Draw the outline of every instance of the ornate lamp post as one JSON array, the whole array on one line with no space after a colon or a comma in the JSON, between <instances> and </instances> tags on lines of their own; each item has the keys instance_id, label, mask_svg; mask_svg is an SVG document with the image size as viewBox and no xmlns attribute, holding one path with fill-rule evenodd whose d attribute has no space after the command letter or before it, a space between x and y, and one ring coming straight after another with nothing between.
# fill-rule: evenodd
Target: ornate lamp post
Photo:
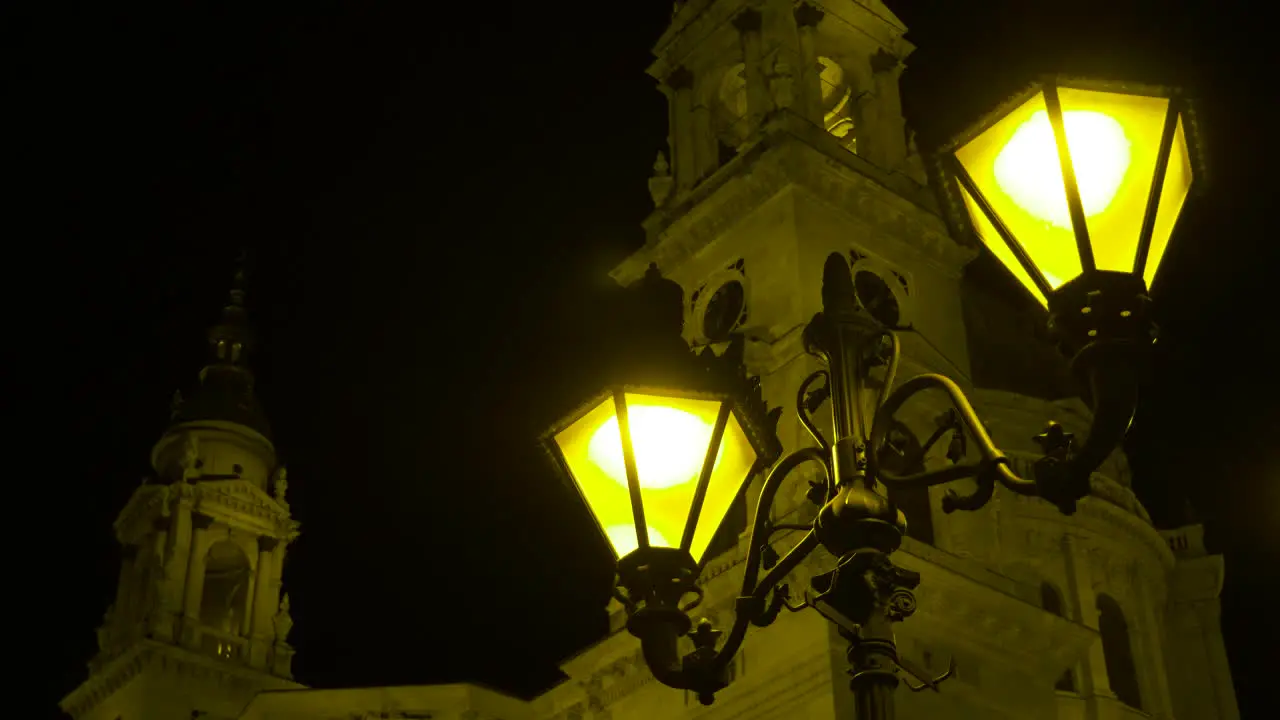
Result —
<instances>
[{"instance_id":1,"label":"ornate lamp post","mask_svg":"<svg viewBox=\"0 0 1280 720\"><path fill-rule=\"evenodd\" d=\"M751 624L767 626L783 608L813 607L834 623L850 644L848 652L859 720L891 719L899 669L921 680L911 690L934 688L951 673L930 679L898 657L891 624L913 613L919 576L890 562L906 529L905 517L877 486L930 486L974 477L977 490L967 495L947 492L943 511L980 509L1000 484L1019 494L1043 497L1069 515L1089 492L1089 477L1124 437L1135 409L1137 384L1155 337L1147 292L1190 186L1195 150L1192 117L1177 95L1152 89L1052 80L1037 84L939 155L936 177L955 227L969 227L1048 310L1051 327L1081 381L1095 418L1087 439L1077 450L1071 436L1053 423L1037 439L1044 450L1031 478L1018 477L992 440L959 386L945 376L925 373L892 389L900 355L896 329L880 325L863 309L849 265L839 253L828 256L823 270L822 308L805 329L806 348L826 363L800 386L795 410L816 444L776 460L762 485L733 626L724 634L703 620L695 628L687 613L700 599L699 562L730 504L754 469L774 463L779 447L771 431L778 412L766 416L754 380L717 370L706 354L688 364L703 393L613 388L546 437L547 447L580 492L619 557L616 595L628 611L628 630L640 639L645 659L659 682L694 692L708 705L726 684L726 670ZM811 530L761 577L771 505L788 474L807 461L819 464L826 477L809 496L820 508ZM909 399L930 388L946 393L954 407L925 445L901 445L892 438L896 413ZM839 559L836 570L813 577L801 606L791 606L782 579L820 545ZM925 471L924 454L948 432L951 436L950 465ZM820 433L810 415L829 397L835 441ZM874 367L884 374L876 408L864 408L862 398ZM676 287L651 268L643 284L679 295ZM688 633L696 649L681 658L676 641ZM740 361L740 337L721 361ZM978 459L962 463L970 443Z\"/></svg>"}]
</instances>

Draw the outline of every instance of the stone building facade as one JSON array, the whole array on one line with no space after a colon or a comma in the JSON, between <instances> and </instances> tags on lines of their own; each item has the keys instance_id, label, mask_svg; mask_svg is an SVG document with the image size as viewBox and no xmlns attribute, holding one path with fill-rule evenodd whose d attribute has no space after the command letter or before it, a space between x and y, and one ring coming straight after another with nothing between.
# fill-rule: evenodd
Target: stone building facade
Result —
<instances>
[{"instance_id":1,"label":"stone building facade","mask_svg":"<svg viewBox=\"0 0 1280 720\"><path fill-rule=\"evenodd\" d=\"M822 260L831 252L846 254L867 289L868 309L912 330L902 333L904 378L919 372L941 372L960 382L1021 474L1035 457L1034 435L1052 418L1077 434L1087 432L1088 410L1060 381L1063 368L1011 307L990 297L968 272L977 252L953 239L938 215L899 103L898 79L911 50L904 27L879 0L689 0L678 3L649 70L670 102L669 150L658 157L650 186L656 209L644 223L647 243L612 273L625 286L654 262L686 291L686 337L694 347L717 347L736 332L748 338L746 359L771 405L791 409L799 382L817 366L801 344L801 328L820 307ZM252 391L243 358L249 343L231 318L210 335L214 357L201 376L206 395L183 404L152 455L157 479L139 488L115 525L127 552L115 611L109 611L89 680L63 702L77 720L189 717L191 709L218 717L256 719L399 717L535 720L852 718L844 642L816 612L785 613L768 628L752 629L733 667L733 681L712 706L654 682L614 606L610 636L563 665L570 680L528 702L472 685L309 691L290 680L287 605L278 598L281 562L296 531L263 418L212 398ZM1131 490L1125 459L1117 453L1092 479L1093 493L1070 518L1044 502L999 491L981 512L942 514L940 488L896 497L912 528L895 560L922 575L917 613L898 627L899 650L918 666L939 671L955 660L956 676L935 692L897 692L899 718L1238 719L1218 618L1223 559L1206 553L1198 525L1158 532ZM702 612L722 626L729 624L747 544L743 539L706 563ZM803 475L779 495L774 520L803 523L814 514ZM912 429L925 428L943 406L925 400L901 413ZM787 450L809 442L792 411L778 427ZM789 579L793 588L834 561L818 552ZM774 541L781 552L798 538L781 532Z\"/></svg>"}]
</instances>

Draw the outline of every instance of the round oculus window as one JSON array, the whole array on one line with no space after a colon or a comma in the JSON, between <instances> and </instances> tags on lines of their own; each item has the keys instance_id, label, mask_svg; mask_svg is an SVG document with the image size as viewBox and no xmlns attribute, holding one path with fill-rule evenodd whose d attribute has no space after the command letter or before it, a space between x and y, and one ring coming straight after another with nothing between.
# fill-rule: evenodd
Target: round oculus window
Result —
<instances>
[{"instance_id":1,"label":"round oculus window","mask_svg":"<svg viewBox=\"0 0 1280 720\"><path fill-rule=\"evenodd\" d=\"M886 327L898 327L901 316L901 309L896 296L886 282L877 274L868 270L859 270L854 277L854 288L856 299L872 318Z\"/></svg>"},{"instance_id":2,"label":"round oculus window","mask_svg":"<svg viewBox=\"0 0 1280 720\"><path fill-rule=\"evenodd\" d=\"M721 285L712 295L706 305L703 317L703 334L711 342L725 342L740 322L745 311L745 288L740 281L734 280Z\"/></svg>"}]
</instances>

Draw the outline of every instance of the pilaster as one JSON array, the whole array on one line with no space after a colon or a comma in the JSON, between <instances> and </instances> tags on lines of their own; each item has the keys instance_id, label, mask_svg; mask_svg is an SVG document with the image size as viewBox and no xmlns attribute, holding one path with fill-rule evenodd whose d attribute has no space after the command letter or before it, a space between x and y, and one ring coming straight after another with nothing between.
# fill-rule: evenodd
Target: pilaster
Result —
<instances>
[{"instance_id":1,"label":"pilaster","mask_svg":"<svg viewBox=\"0 0 1280 720\"><path fill-rule=\"evenodd\" d=\"M1212 685L1214 701L1218 717L1222 720L1239 720L1240 715L1229 668L1229 663L1221 627L1221 602L1217 597L1194 604L1194 608L1201 628L1208 658L1209 681Z\"/></svg>"},{"instance_id":2,"label":"pilaster","mask_svg":"<svg viewBox=\"0 0 1280 720\"><path fill-rule=\"evenodd\" d=\"M200 641L199 625L205 570L205 558L208 548L208 530L212 523L212 517L199 513L191 513L192 531L188 558L183 606L183 622L182 645L191 648L198 648Z\"/></svg>"},{"instance_id":3,"label":"pilaster","mask_svg":"<svg viewBox=\"0 0 1280 720\"><path fill-rule=\"evenodd\" d=\"M752 136L760 126L764 117L771 109L768 89L763 68L762 15L758 10L747 8L734 17L733 24L739 33L741 42L747 102L747 137Z\"/></svg>"},{"instance_id":4,"label":"pilaster","mask_svg":"<svg viewBox=\"0 0 1280 720\"><path fill-rule=\"evenodd\" d=\"M250 666L257 668L266 669L268 651L271 644L271 615L275 610L275 604L272 599L278 590L273 592L274 581L278 574L275 570L275 550L279 544L274 538L262 537L258 542L259 549L250 625Z\"/></svg>"},{"instance_id":5,"label":"pilaster","mask_svg":"<svg viewBox=\"0 0 1280 720\"><path fill-rule=\"evenodd\" d=\"M906 157L905 121L902 115L899 88L900 77L904 67L899 58L882 49L870 58L872 74L873 94L865 97L862 105L863 109L864 132L859 135L859 153L878 166L887 170L894 170L901 167Z\"/></svg>"},{"instance_id":6,"label":"pilaster","mask_svg":"<svg viewBox=\"0 0 1280 720\"><path fill-rule=\"evenodd\" d=\"M140 588L137 576L138 546L134 544L124 544L121 549L121 566L118 575L117 595L114 608L114 615L117 623L132 623L136 616L134 609L136 605Z\"/></svg>"},{"instance_id":7,"label":"pilaster","mask_svg":"<svg viewBox=\"0 0 1280 720\"><path fill-rule=\"evenodd\" d=\"M1068 589L1072 619L1090 629L1099 631L1099 615L1094 590L1094 583L1083 539L1067 532L1063 537L1063 551L1066 557ZM1083 665L1083 672L1078 673L1081 683L1081 694L1113 696L1108 679L1102 645L1100 638L1091 645Z\"/></svg>"},{"instance_id":8,"label":"pilaster","mask_svg":"<svg viewBox=\"0 0 1280 720\"><path fill-rule=\"evenodd\" d=\"M1166 615L1169 636L1168 665L1175 674L1176 682L1171 693L1180 717L1204 718L1208 720L1236 720L1240 717L1221 629L1221 607L1220 596L1224 575L1223 556L1205 554L1200 537L1201 529L1193 526L1175 535L1170 541L1191 539L1191 546L1181 545L1175 567L1169 578L1169 603Z\"/></svg>"},{"instance_id":9,"label":"pilaster","mask_svg":"<svg viewBox=\"0 0 1280 720\"><path fill-rule=\"evenodd\" d=\"M816 40L817 27L826 15L822 10L810 3L804 2L795 7L794 15L798 30L801 63L800 76L802 91L802 102L801 115L818 126L824 126L822 101L821 68L818 60Z\"/></svg>"},{"instance_id":10,"label":"pilaster","mask_svg":"<svg viewBox=\"0 0 1280 720\"><path fill-rule=\"evenodd\" d=\"M695 183L699 182L717 169L719 161L719 149L714 124L712 105L716 98L714 87L710 87L710 79L706 72L700 72L693 78L693 100L692 119L694 143Z\"/></svg>"},{"instance_id":11,"label":"pilaster","mask_svg":"<svg viewBox=\"0 0 1280 720\"><path fill-rule=\"evenodd\" d=\"M671 89L673 108L674 161L677 192L682 193L692 188L698 178L697 169L697 151L695 145L693 106L693 74L683 66L674 70L666 79L666 85Z\"/></svg>"},{"instance_id":12,"label":"pilaster","mask_svg":"<svg viewBox=\"0 0 1280 720\"><path fill-rule=\"evenodd\" d=\"M1139 669L1140 677L1145 679L1142 689L1152 716L1159 718L1174 718L1164 651L1164 629L1157 617L1156 610L1157 605L1152 596L1150 579L1134 567L1133 576L1133 591L1136 609L1138 613L1137 636L1141 654Z\"/></svg>"},{"instance_id":13,"label":"pilaster","mask_svg":"<svg viewBox=\"0 0 1280 720\"><path fill-rule=\"evenodd\" d=\"M192 529L192 512L194 492L185 482L165 488L166 495L177 495L167 519L158 517L156 527L156 540L159 547L162 566L161 576L156 599L154 636L165 641L176 641L179 632L178 621L183 612L183 596L190 552Z\"/></svg>"}]
</instances>

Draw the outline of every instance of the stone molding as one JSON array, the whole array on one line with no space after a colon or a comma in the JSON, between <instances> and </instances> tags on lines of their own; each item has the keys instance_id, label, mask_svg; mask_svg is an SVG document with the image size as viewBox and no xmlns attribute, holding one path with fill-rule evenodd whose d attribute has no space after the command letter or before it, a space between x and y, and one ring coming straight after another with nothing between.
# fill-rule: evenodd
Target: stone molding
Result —
<instances>
[{"instance_id":1,"label":"stone molding","mask_svg":"<svg viewBox=\"0 0 1280 720\"><path fill-rule=\"evenodd\" d=\"M291 518L288 509L247 480L222 480L194 484L178 483L167 485L144 485L135 492L117 518L114 524L117 539L123 544L135 544L157 518L170 516L173 506L178 503L186 504L191 510L240 527L248 522L256 533L287 541L297 538L301 524Z\"/></svg>"},{"instance_id":2,"label":"stone molding","mask_svg":"<svg viewBox=\"0 0 1280 720\"><path fill-rule=\"evenodd\" d=\"M738 0L734 2L710 2L706 0L688 0L673 18L671 23L654 46L653 53L659 58L646 70L653 78L661 79L670 72L670 68L683 62L706 42L706 38L722 26L731 24L740 10L759 4L753 0Z\"/></svg>"},{"instance_id":3,"label":"stone molding","mask_svg":"<svg viewBox=\"0 0 1280 720\"><path fill-rule=\"evenodd\" d=\"M90 712L109 696L118 691L144 671L153 670L174 674L183 678L212 680L246 694L245 701L249 700L255 689L298 689L306 687L301 684L213 658L184 649L150 640L140 640L135 645L101 668L59 703L61 709L77 719Z\"/></svg>"},{"instance_id":4,"label":"stone molding","mask_svg":"<svg viewBox=\"0 0 1280 720\"><path fill-rule=\"evenodd\" d=\"M1111 542L1128 540L1138 547L1144 547L1150 555L1166 572L1174 568L1174 556L1157 530L1147 521L1108 501L1095 497L1087 497L1079 503L1076 514L1069 517L1063 516L1050 504L1038 498L1021 496L1010 493L1019 518L1045 529L1057 527L1075 535L1092 534Z\"/></svg>"},{"instance_id":5,"label":"stone molding","mask_svg":"<svg viewBox=\"0 0 1280 720\"><path fill-rule=\"evenodd\" d=\"M892 176L840 147L829 137L807 137L821 131L786 111L771 123L760 140L674 203L656 211L644 223L649 238L643 247L624 261L610 274L623 286L636 281L652 261L665 268L684 261L720 237L768 200L792 187L800 188L849 216L850 223L868 223L900 252L917 257L955 278L978 251L952 241L942 220L930 210L900 194L903 190L892 188Z\"/></svg>"},{"instance_id":6,"label":"stone molding","mask_svg":"<svg viewBox=\"0 0 1280 720\"><path fill-rule=\"evenodd\" d=\"M203 483L197 486L201 491L200 501L196 507L219 519L229 518L236 519L250 518L257 521L263 530L261 534L289 541L298 535L300 523L291 518L288 508L247 480L227 480Z\"/></svg>"}]
</instances>

